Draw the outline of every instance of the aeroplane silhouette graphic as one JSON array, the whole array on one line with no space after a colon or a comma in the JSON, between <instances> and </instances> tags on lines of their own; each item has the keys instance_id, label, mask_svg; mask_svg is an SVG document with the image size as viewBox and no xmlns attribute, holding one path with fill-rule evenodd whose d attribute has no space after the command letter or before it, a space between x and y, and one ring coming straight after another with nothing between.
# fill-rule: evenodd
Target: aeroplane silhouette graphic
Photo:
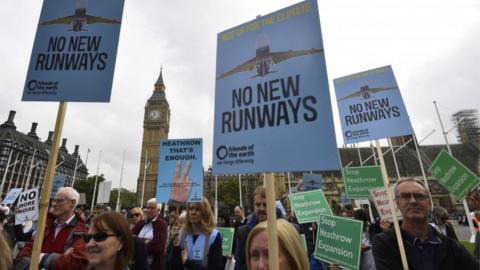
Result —
<instances>
[{"instance_id":1,"label":"aeroplane silhouette graphic","mask_svg":"<svg viewBox=\"0 0 480 270\"><path fill-rule=\"evenodd\" d=\"M270 52L270 43L268 39L265 35L261 35L257 40L256 45L256 55L252 58L215 78L219 80L232 75L239 72L244 72L251 71L254 69L256 69L257 74L251 78L260 77L264 77L271 73L278 72L276 71L271 71L270 69L273 65L287 60L291 58L315 54L323 52L323 49L314 48L303 50L292 50L280 52Z\"/></svg>"},{"instance_id":2,"label":"aeroplane silhouette graphic","mask_svg":"<svg viewBox=\"0 0 480 270\"><path fill-rule=\"evenodd\" d=\"M373 93L376 93L389 90L397 89L399 88L395 86L389 87L377 87L371 88L367 85L365 85L360 87L360 90L359 90L341 98L337 100L338 102L351 98L355 97L359 97L364 99L368 99L371 98Z\"/></svg>"},{"instance_id":3,"label":"aeroplane silhouette graphic","mask_svg":"<svg viewBox=\"0 0 480 270\"><path fill-rule=\"evenodd\" d=\"M59 24L71 25L72 28L67 31L79 32L82 31L88 31L85 26L88 24L102 23L109 24L120 24L121 22L117 20L109 19L101 17L95 16L90 15L86 13L87 7L87 0L77 0L75 7L74 14L69 16L57 18L52 20L41 22L38 24L41 26Z\"/></svg>"}]
</instances>

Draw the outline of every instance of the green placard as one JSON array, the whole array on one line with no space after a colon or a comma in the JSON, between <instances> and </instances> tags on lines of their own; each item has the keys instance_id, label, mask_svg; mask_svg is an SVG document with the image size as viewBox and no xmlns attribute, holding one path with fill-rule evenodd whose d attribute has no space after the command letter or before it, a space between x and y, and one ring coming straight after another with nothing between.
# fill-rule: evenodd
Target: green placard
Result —
<instances>
[{"instance_id":1,"label":"green placard","mask_svg":"<svg viewBox=\"0 0 480 270\"><path fill-rule=\"evenodd\" d=\"M348 199L368 199L370 196L370 190L382 187L384 186L382 174L380 166L366 166L362 167L351 167L343 168L342 171L345 187L345 189Z\"/></svg>"},{"instance_id":2,"label":"green placard","mask_svg":"<svg viewBox=\"0 0 480 270\"><path fill-rule=\"evenodd\" d=\"M446 151L442 150L436 158L428 170L429 173L437 179L439 183L445 187L457 200L461 200L465 197L466 193L476 187L480 182L479 178L472 172Z\"/></svg>"},{"instance_id":3,"label":"green placard","mask_svg":"<svg viewBox=\"0 0 480 270\"><path fill-rule=\"evenodd\" d=\"M330 263L338 263L342 268L354 270L360 269L359 268L361 253L361 244L363 224L361 221L351 219L325 215L321 214L319 219L316 243L314 256L318 259Z\"/></svg>"},{"instance_id":4,"label":"green placard","mask_svg":"<svg viewBox=\"0 0 480 270\"><path fill-rule=\"evenodd\" d=\"M215 229L219 230L222 235L222 255L225 256L230 256L232 253L232 249L234 237L234 228L226 228L218 227Z\"/></svg>"},{"instance_id":5,"label":"green placard","mask_svg":"<svg viewBox=\"0 0 480 270\"><path fill-rule=\"evenodd\" d=\"M290 194L289 196L293 209L298 220L300 224L318 221L318 215L323 213L324 214L334 215L333 214L325 197L323 191L318 189L312 191Z\"/></svg>"}]
</instances>

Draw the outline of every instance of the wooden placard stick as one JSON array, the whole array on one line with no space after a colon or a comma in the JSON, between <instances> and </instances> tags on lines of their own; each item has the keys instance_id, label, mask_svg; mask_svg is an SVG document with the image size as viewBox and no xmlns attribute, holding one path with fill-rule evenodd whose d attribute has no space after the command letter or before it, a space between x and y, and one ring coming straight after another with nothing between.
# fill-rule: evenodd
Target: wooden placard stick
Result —
<instances>
[{"instance_id":1,"label":"wooden placard stick","mask_svg":"<svg viewBox=\"0 0 480 270\"><path fill-rule=\"evenodd\" d=\"M393 203L393 197L392 190L389 186L389 182L385 164L382 151L380 146L379 139L375 139L376 147L380 162L382 174L383 175L384 183L387 193L389 207L392 213L396 237L400 252L403 268L405 270L409 269L403 242L402 238L396 210Z\"/></svg>"},{"instance_id":2,"label":"wooden placard stick","mask_svg":"<svg viewBox=\"0 0 480 270\"><path fill-rule=\"evenodd\" d=\"M39 212L39 218L37 222L37 227L34 239L29 270L38 270L39 260L43 241L49 202L52 187L53 177L55 173L55 169L57 160L59 147L64 121L67 103L62 101L59 105L56 121L52 145L51 146L50 153L47 165L43 186L40 197Z\"/></svg>"},{"instance_id":3,"label":"wooden placard stick","mask_svg":"<svg viewBox=\"0 0 480 270\"><path fill-rule=\"evenodd\" d=\"M273 173L267 173L265 178L266 194L267 216L268 243L269 256L268 257L270 270L279 270L278 253L279 255L278 246L278 241L276 227L277 220L276 213L275 190L275 179Z\"/></svg>"}]
</instances>

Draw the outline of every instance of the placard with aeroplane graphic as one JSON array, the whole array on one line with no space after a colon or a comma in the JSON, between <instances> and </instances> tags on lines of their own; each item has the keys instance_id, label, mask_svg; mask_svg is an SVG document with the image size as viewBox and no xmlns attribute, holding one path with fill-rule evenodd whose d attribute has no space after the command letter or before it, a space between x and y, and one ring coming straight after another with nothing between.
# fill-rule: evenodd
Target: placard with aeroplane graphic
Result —
<instances>
[{"instance_id":1,"label":"placard with aeroplane graphic","mask_svg":"<svg viewBox=\"0 0 480 270\"><path fill-rule=\"evenodd\" d=\"M336 142L320 24L317 1L304 1L229 29L218 34L217 43L217 57L214 132L213 167L213 174L326 170L336 170L340 168Z\"/></svg>"},{"instance_id":2,"label":"placard with aeroplane graphic","mask_svg":"<svg viewBox=\"0 0 480 270\"><path fill-rule=\"evenodd\" d=\"M67 101L90 102L109 102L110 98L124 3L124 0L106 0L98 1L76 0L44 0L35 39L22 98L23 101Z\"/></svg>"},{"instance_id":3,"label":"placard with aeroplane graphic","mask_svg":"<svg viewBox=\"0 0 480 270\"><path fill-rule=\"evenodd\" d=\"M400 92L392 70L391 65L378 68L339 78L334 80L334 84L341 123L344 141L347 144L396 136L400 136L413 134L413 130Z\"/></svg>"}]
</instances>

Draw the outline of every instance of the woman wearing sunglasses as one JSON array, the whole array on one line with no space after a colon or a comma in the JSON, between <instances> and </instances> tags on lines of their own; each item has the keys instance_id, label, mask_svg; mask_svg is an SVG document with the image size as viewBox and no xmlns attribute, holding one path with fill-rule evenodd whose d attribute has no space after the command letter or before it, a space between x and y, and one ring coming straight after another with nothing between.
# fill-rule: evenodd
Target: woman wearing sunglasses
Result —
<instances>
[{"instance_id":1,"label":"woman wearing sunglasses","mask_svg":"<svg viewBox=\"0 0 480 270\"><path fill-rule=\"evenodd\" d=\"M133 217L133 225L135 225L139 223L140 221L144 220L144 214L141 208L137 207L136 207L131 210L131 213Z\"/></svg>"},{"instance_id":2,"label":"woman wearing sunglasses","mask_svg":"<svg viewBox=\"0 0 480 270\"><path fill-rule=\"evenodd\" d=\"M215 222L211 207L207 199L204 196L201 202L191 203L187 204L187 212L184 225L180 237L179 246L174 247L172 259L172 263L173 269L182 269L177 266L183 266L183 269L198 269L221 270L222 254L222 237L218 230L215 229Z\"/></svg>"},{"instance_id":3,"label":"woman wearing sunglasses","mask_svg":"<svg viewBox=\"0 0 480 270\"><path fill-rule=\"evenodd\" d=\"M87 254L89 262L89 269L100 270L123 270L128 269L128 264L132 258L133 254L133 239L127 222L121 214L114 212L107 212L94 218L90 227L88 234L84 235L84 240L86 244Z\"/></svg>"}]
</instances>

